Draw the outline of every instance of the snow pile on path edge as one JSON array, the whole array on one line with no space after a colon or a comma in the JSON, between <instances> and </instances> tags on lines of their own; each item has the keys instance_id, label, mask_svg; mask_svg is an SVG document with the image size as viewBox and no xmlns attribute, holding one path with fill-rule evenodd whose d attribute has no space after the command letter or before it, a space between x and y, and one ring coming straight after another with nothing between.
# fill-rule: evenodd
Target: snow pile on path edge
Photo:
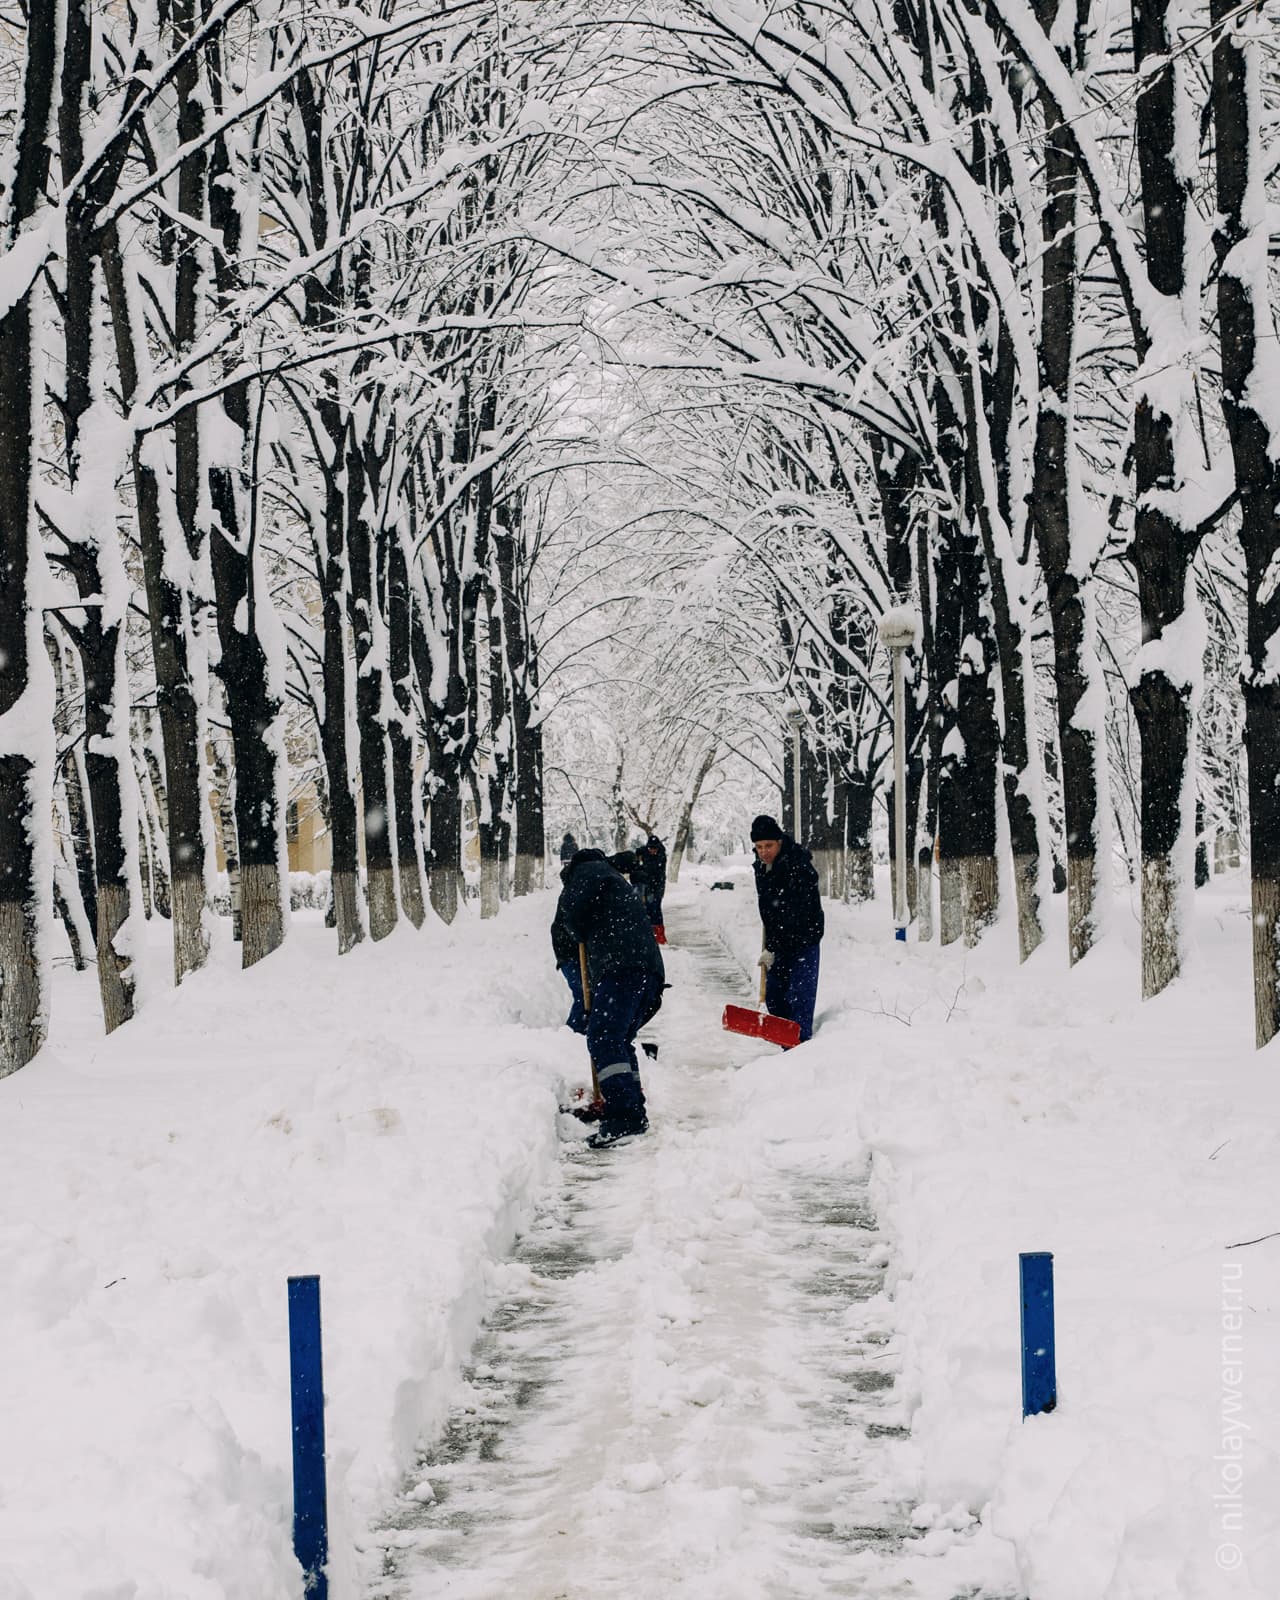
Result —
<instances>
[{"instance_id":1,"label":"snow pile on path edge","mask_svg":"<svg viewBox=\"0 0 1280 1600\"><path fill-rule=\"evenodd\" d=\"M323 1285L333 1600L356 1593L353 1549L423 1434L439 1426L451 1403L450 1380L472 1343L485 1303L487 1264L502 1258L556 1160L555 1108L561 1071L578 1067L576 1042L560 1031L564 990L547 951L548 896L503 909L502 936L468 916L338 958L315 913L299 914L285 948L246 974L232 948L107 1041L96 1036L90 974L59 977L78 993L57 1013L68 1021L36 1064L0 1083L0 1278L10 1290L1 1300L0 1596L7 1600L116 1596L137 1600L268 1600L302 1593L292 1552L286 1276L318 1271Z\"/></svg>"},{"instance_id":2,"label":"snow pile on path edge","mask_svg":"<svg viewBox=\"0 0 1280 1600\"><path fill-rule=\"evenodd\" d=\"M829 906L815 1041L800 1056L777 1056L772 1092L784 1100L802 1062L825 1126L839 1118L831 1086L842 1088L849 1137L872 1150L872 1195L897 1250L891 1283L904 1343L903 1383L922 1457L922 1512L963 1505L1014 1547L1028 1600L1271 1600L1280 1590L1280 1440L1265 1423L1280 1412L1280 1240L1235 1254L1225 1246L1270 1232L1280 1214L1280 1082L1273 1052L1253 1052L1248 950L1248 888L1226 880L1198 896L1197 956L1184 981L1157 1002L1139 1002L1133 916L1118 902L1107 941L1076 969L1067 970L1059 900L1050 905L1051 938L1019 969L1012 921L1000 923L975 950L893 943L884 870L876 905ZM1055 1415L1020 1421L1017 1256L1028 1248L1055 1252L1060 1406ZM749 868L694 871L703 912L747 970L758 952L759 930ZM708 882L731 877L734 893L710 892Z\"/></svg>"}]
</instances>

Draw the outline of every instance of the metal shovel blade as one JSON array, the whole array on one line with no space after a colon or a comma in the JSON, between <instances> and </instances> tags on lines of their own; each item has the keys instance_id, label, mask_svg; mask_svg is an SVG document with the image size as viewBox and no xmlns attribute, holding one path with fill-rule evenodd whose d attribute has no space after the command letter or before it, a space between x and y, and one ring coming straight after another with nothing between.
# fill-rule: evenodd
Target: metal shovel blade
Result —
<instances>
[{"instance_id":1,"label":"metal shovel blade","mask_svg":"<svg viewBox=\"0 0 1280 1600\"><path fill-rule=\"evenodd\" d=\"M721 1024L725 1030L748 1037L757 1037L789 1049L800 1042L800 1028L798 1023L751 1008L730 1004L725 1007Z\"/></svg>"}]
</instances>

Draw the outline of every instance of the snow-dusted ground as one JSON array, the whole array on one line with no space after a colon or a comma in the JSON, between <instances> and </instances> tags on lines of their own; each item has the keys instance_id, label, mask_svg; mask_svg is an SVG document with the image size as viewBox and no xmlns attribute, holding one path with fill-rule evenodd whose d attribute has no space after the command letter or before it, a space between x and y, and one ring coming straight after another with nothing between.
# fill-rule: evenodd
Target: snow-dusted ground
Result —
<instances>
[{"instance_id":1,"label":"snow-dusted ground","mask_svg":"<svg viewBox=\"0 0 1280 1600\"><path fill-rule=\"evenodd\" d=\"M1011 1554L959 1508L927 1531L912 1526L921 1463L894 1386L901 1349L882 1284L889 1252L867 1203L865 1150L849 1136L848 1094L838 1078L803 1100L788 1092L779 1054L748 1066L759 1047L719 1031L723 1002L742 998L744 972L702 928L690 896L667 904L669 1000L648 1034L660 1043L660 1064L646 1069L654 1131L643 1143L606 1153L572 1150L553 1198L511 1262L492 1275L495 1312L448 1432L424 1452L378 1535L379 1573L366 1592L383 1600L474 1600L686 1596L702 1600L780 1600L784 1597L909 1595L925 1600L995 1594L983 1581L1002 1574L1001 1596L1013 1594Z\"/></svg>"},{"instance_id":2,"label":"snow-dusted ground","mask_svg":"<svg viewBox=\"0 0 1280 1600\"><path fill-rule=\"evenodd\" d=\"M1057 938L1018 971L1007 924L972 952L892 944L883 907L831 910L815 1043L786 1056L719 1035L719 971L697 929L715 929L744 965L759 946L747 878L733 894L708 889L716 870L672 895L674 989L654 1029L663 1057L647 1074L656 1130L651 1140L594 1157L557 1141L559 1079L581 1074L582 1044L557 1026L565 995L547 953L548 897L338 960L316 917L298 916L286 949L248 975L220 962L106 1042L96 1037L92 977L63 975L52 1048L0 1089L0 1600L292 1600L285 1276L319 1270L324 1290L334 1600L379 1593L556 1596L1024 1595L1036 1600L1266 1600L1280 1593L1280 1238L1227 1250L1280 1228L1280 1081L1274 1049L1254 1055L1247 985L1247 884L1200 895L1200 955L1177 992L1140 1006L1128 906L1103 947L1069 974ZM1019 1421L1017 1251L1056 1252L1060 1407L1055 1416ZM400 1499L424 1475L439 1504ZM496 1317L463 1374L487 1307ZM380 1575L389 1544L400 1576Z\"/></svg>"}]
</instances>

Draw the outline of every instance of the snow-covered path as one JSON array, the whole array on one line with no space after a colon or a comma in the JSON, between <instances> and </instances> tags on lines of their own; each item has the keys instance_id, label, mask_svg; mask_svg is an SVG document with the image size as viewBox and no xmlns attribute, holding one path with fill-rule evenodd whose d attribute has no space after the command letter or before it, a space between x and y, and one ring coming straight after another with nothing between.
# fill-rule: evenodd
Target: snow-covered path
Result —
<instances>
[{"instance_id":1,"label":"snow-covered path","mask_svg":"<svg viewBox=\"0 0 1280 1600\"><path fill-rule=\"evenodd\" d=\"M759 1045L723 1034L718 1023L724 1001L749 994L750 981L681 895L668 908L670 992L650 1034L661 1044L660 1062L644 1064L654 1133L633 1145L602 1154L567 1145L558 1184L494 1285L494 1308L467 1375L467 1396L374 1536L381 1557L369 1600L461 1600L697 1597L701 1600L768 1600L816 1595L907 1596L940 1600L991 1594L980 1582L984 1562L968 1537L937 1522L924 1534L910 1526L913 1449L895 1393L896 1346L882 1280L888 1258L867 1199L865 1156L806 1136L803 1114L785 1127L746 1136L732 1091L736 1067L759 1053Z\"/></svg>"}]
</instances>

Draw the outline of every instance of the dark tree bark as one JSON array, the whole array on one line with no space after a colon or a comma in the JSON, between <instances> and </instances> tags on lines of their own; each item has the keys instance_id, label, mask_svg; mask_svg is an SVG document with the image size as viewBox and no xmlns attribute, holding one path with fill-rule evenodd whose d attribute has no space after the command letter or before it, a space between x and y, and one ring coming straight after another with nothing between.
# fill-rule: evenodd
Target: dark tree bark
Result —
<instances>
[{"instance_id":1,"label":"dark tree bark","mask_svg":"<svg viewBox=\"0 0 1280 1600\"><path fill-rule=\"evenodd\" d=\"M847 780L845 786L846 843L848 862L846 879L848 899L856 903L870 902L874 897L874 864L872 844L872 833L875 784L871 773L853 772Z\"/></svg>"},{"instance_id":2,"label":"dark tree bark","mask_svg":"<svg viewBox=\"0 0 1280 1600\"><path fill-rule=\"evenodd\" d=\"M205 921L207 894L206 815L203 787L203 734L201 710L193 688L192 653L197 644L191 598L171 575L182 563L169 560L172 525L181 519L171 499L168 466L160 439L141 432L133 439L132 458L136 510L164 756L170 902L173 922L175 983L206 963L209 945ZM148 333L135 320L133 295L118 228L113 223L101 231L101 257L111 310L122 399L127 411L137 398ZM180 0L170 19L179 46L193 25L192 0ZM194 55L174 78L188 101L194 92L189 76L199 69ZM189 195L192 174L185 161L179 176L179 196ZM188 545L183 555L194 560L201 553ZM186 301L179 297L174 308L185 316Z\"/></svg>"},{"instance_id":3,"label":"dark tree bark","mask_svg":"<svg viewBox=\"0 0 1280 1600\"><path fill-rule=\"evenodd\" d=\"M936 650L933 567L930 557L927 523L922 522L917 534L916 568L918 576L922 635L921 654L928 670L921 696L924 718L921 758L922 788L927 794L927 806L917 860L917 938L923 941L931 940L934 932L932 879L938 827L937 799L943 737L944 704L938 686L939 661Z\"/></svg>"},{"instance_id":4,"label":"dark tree bark","mask_svg":"<svg viewBox=\"0 0 1280 1600\"><path fill-rule=\"evenodd\" d=\"M515 786L515 851L514 892L518 897L543 887L546 848L543 800L543 729L537 717L538 665L536 649L527 621L522 536L523 506L518 498L509 497L496 506L493 535L501 599L508 680L510 687L512 735L514 742Z\"/></svg>"},{"instance_id":5,"label":"dark tree bark","mask_svg":"<svg viewBox=\"0 0 1280 1600\"><path fill-rule=\"evenodd\" d=\"M0 541L5 555L0 567L0 1077L24 1066L42 1046L47 1032L47 957L39 934L52 902L52 847L49 807L52 762L42 760L33 737L43 719L48 739L53 709L52 681L30 585L39 553L33 498L34 441L39 430L41 405L36 366L38 277L16 286L0 319ZM28 13L17 122L11 131L6 192L0 214L0 246L11 251L42 207L47 171L60 16L56 7L33 5Z\"/></svg>"},{"instance_id":6,"label":"dark tree bark","mask_svg":"<svg viewBox=\"0 0 1280 1600\"><path fill-rule=\"evenodd\" d=\"M996 788L1000 741L992 676L996 660L986 593L987 568L976 530L961 511L940 518L934 554L931 683L936 677L937 801L941 942L947 944L962 936L969 945L976 943L998 909ZM933 388L940 457L956 508L967 506L965 436L945 379Z\"/></svg>"},{"instance_id":7,"label":"dark tree bark","mask_svg":"<svg viewBox=\"0 0 1280 1600\"><path fill-rule=\"evenodd\" d=\"M125 785L132 783L128 742L128 710L118 699L126 691L123 649L127 581L114 547L115 527L106 527L107 549L100 548L95 526L99 508L85 505L74 536L59 538L55 559L72 576L84 606L63 623L80 656L85 720L85 770L92 835L95 882L91 899L104 1029L109 1033L133 1016L135 983L128 934L120 937L131 914L131 851L137 822L125 800ZM115 187L123 157L100 167L94 184L73 193L67 209L63 317L65 390L62 412L69 488L73 496L83 487L86 424L94 399L92 367L100 314L99 240L93 217ZM63 183L70 187L84 162L85 140L81 124L92 67L92 20L88 0L69 0L60 87L59 138Z\"/></svg>"},{"instance_id":8,"label":"dark tree bark","mask_svg":"<svg viewBox=\"0 0 1280 1600\"><path fill-rule=\"evenodd\" d=\"M385 661L375 639L377 599L374 574L373 493L368 481L366 457L353 437L347 452L347 518L346 535L350 566L349 618L355 646L356 678L355 696L363 806L364 841L371 937L376 941L388 936L398 921L386 723L383 712Z\"/></svg>"},{"instance_id":9,"label":"dark tree bark","mask_svg":"<svg viewBox=\"0 0 1280 1600\"><path fill-rule=\"evenodd\" d=\"M388 669L395 710L387 725L395 812L396 856L401 908L415 927L421 927L426 917L420 864L417 789L414 770L411 631L411 604L406 556L398 531L383 526L379 533L380 563L386 573L385 585L388 646Z\"/></svg>"},{"instance_id":10,"label":"dark tree bark","mask_svg":"<svg viewBox=\"0 0 1280 1600\"><path fill-rule=\"evenodd\" d=\"M348 739L347 708L351 701L344 601L348 591L345 501L335 471L327 470L325 493L325 545L322 558L323 710L320 722L321 747L325 764L331 846L331 878L334 915L340 953L345 954L365 937L360 907L359 852L359 826ZM323 404L337 461L342 459L345 428L331 399Z\"/></svg>"},{"instance_id":11,"label":"dark tree bark","mask_svg":"<svg viewBox=\"0 0 1280 1600\"><path fill-rule=\"evenodd\" d=\"M1161 992L1182 970L1180 910L1187 897L1181 879L1191 871L1190 832L1183 802L1190 752L1192 717L1190 675L1161 659L1159 645L1177 634L1189 604L1188 581L1196 540L1169 509L1183 482L1175 436L1179 419L1145 386L1139 387L1134 420L1135 517L1130 556L1136 573L1144 649L1131 698L1141 739L1142 991L1144 999ZM1133 17L1134 64L1139 76L1135 140L1140 172L1147 278L1174 315L1185 286L1190 177L1179 169L1179 42L1171 0L1134 0ZM1151 345L1145 331L1138 341L1138 362L1146 360Z\"/></svg>"},{"instance_id":12,"label":"dark tree bark","mask_svg":"<svg viewBox=\"0 0 1280 1600\"><path fill-rule=\"evenodd\" d=\"M221 411L214 449L201 463L206 469L210 512L209 545L219 646L217 671L225 690L235 761L235 815L239 851L243 966L250 967L277 949L284 940L287 885L282 811L285 804L283 683L276 683L264 636L275 623L269 589L260 571L256 545L256 504L253 390L247 378L225 383L221 397L209 405ZM242 263L246 247L241 187L247 177L233 168L226 138L220 134L212 140L208 165L207 214L220 246L213 252L215 293L222 314L234 319L236 299L246 288ZM224 89L220 48L209 46L207 81L215 114L223 109ZM224 363L233 370L246 352L233 348ZM201 174L189 201L198 207L205 182ZM180 263L199 252L188 250Z\"/></svg>"},{"instance_id":13,"label":"dark tree bark","mask_svg":"<svg viewBox=\"0 0 1280 1600\"><path fill-rule=\"evenodd\" d=\"M1045 200L1041 215L1040 335L1036 354L1042 402L1038 410L1028 511L1047 590L1054 645L1054 673L1067 863L1069 961L1072 965L1088 953L1097 935L1100 897L1105 893L1105 860L1099 860L1099 812L1105 744L1101 736L1101 682L1096 683L1100 706L1088 717L1087 693L1099 675L1093 656L1095 640L1072 530L1071 465L1078 282L1077 238L1078 176L1074 148L1068 134L1058 125L1054 108L1045 101ZM1054 0L1037 0L1037 18L1048 34L1058 15ZM1063 45L1058 52L1068 66L1080 49ZM1080 0L1077 35L1087 19L1087 0Z\"/></svg>"},{"instance_id":14,"label":"dark tree bark","mask_svg":"<svg viewBox=\"0 0 1280 1600\"><path fill-rule=\"evenodd\" d=\"M886 568L895 605L910 606L912 598L914 528L921 485L921 463L918 456L873 435L872 458L886 534ZM920 693L923 659L918 647L905 653L906 694L905 747L909 754L906 771L907 849L913 855L923 764L913 757L923 737L926 698ZM895 858L896 780L892 775L886 787L891 861ZM909 901L914 915L914 892L909 878Z\"/></svg>"},{"instance_id":15,"label":"dark tree bark","mask_svg":"<svg viewBox=\"0 0 1280 1600\"><path fill-rule=\"evenodd\" d=\"M321 602L323 701L319 717L321 747L325 767L331 849L332 909L340 953L346 953L364 938L359 871L359 826L348 734L348 709L352 701L346 634L346 608L349 585L345 472L350 422L340 403L338 375L326 367L317 375L313 443L323 481L324 531L315 553ZM311 249L319 254L329 246L334 223L330 207L330 160L322 106L312 74L303 71L292 79L289 91L297 107L303 142L297 166L304 189ZM304 284L304 320L314 335L329 336L341 315L343 298L342 255L332 255L327 266L307 275Z\"/></svg>"},{"instance_id":16,"label":"dark tree bark","mask_svg":"<svg viewBox=\"0 0 1280 1600\"><path fill-rule=\"evenodd\" d=\"M92 838L92 828L85 797L87 783L82 775L78 749L67 753L61 764L66 799L77 885L86 920L96 945L96 874Z\"/></svg>"},{"instance_id":17,"label":"dark tree bark","mask_svg":"<svg viewBox=\"0 0 1280 1600\"><path fill-rule=\"evenodd\" d=\"M488 669L489 709L484 794L476 796L481 862L481 916L492 916L498 913L505 862L504 841L509 839L508 813L513 769L505 652L498 594L491 591L488 596Z\"/></svg>"},{"instance_id":18,"label":"dark tree bark","mask_svg":"<svg viewBox=\"0 0 1280 1600\"><path fill-rule=\"evenodd\" d=\"M1273 660L1280 619L1280 587L1274 580L1280 556L1280 446L1260 405L1273 402L1276 373L1274 317L1268 271L1269 224L1264 174L1260 49L1255 18L1223 0L1211 0L1214 35L1212 99L1216 145L1216 191L1219 225L1215 238L1219 269L1217 290L1224 414L1230 439L1240 504L1240 540L1246 567L1246 649L1242 675L1250 809L1255 1042L1260 1049L1280 1031L1280 686Z\"/></svg>"},{"instance_id":19,"label":"dark tree bark","mask_svg":"<svg viewBox=\"0 0 1280 1600\"><path fill-rule=\"evenodd\" d=\"M1039 902L1040 842L1034 795L1038 790L1038 767L1032 760L1023 617L1009 593L1010 578L1016 576L1011 550L1012 510L1010 487L1014 441L1015 353L1007 318L984 287L966 287L953 270L950 276L952 316L948 353L963 395L964 476L963 521L971 521L981 541L1001 694L998 775L1001 771L1011 847L1020 959L1025 960L1043 940ZM998 237L1003 256L1016 266L1020 248L1014 225L1015 212L1007 154L987 137L992 101L982 65L970 51L964 64L963 91L970 112L968 166L976 181L992 196L998 211ZM966 911L966 938L972 943L994 915L997 892L993 849L990 867L973 858L967 871L973 909ZM954 248L963 249L949 202L936 198L934 210L944 237L950 233ZM987 654L985 634L968 625L968 636ZM969 651L971 675L977 679L976 650ZM985 333L995 319L995 334Z\"/></svg>"}]
</instances>

